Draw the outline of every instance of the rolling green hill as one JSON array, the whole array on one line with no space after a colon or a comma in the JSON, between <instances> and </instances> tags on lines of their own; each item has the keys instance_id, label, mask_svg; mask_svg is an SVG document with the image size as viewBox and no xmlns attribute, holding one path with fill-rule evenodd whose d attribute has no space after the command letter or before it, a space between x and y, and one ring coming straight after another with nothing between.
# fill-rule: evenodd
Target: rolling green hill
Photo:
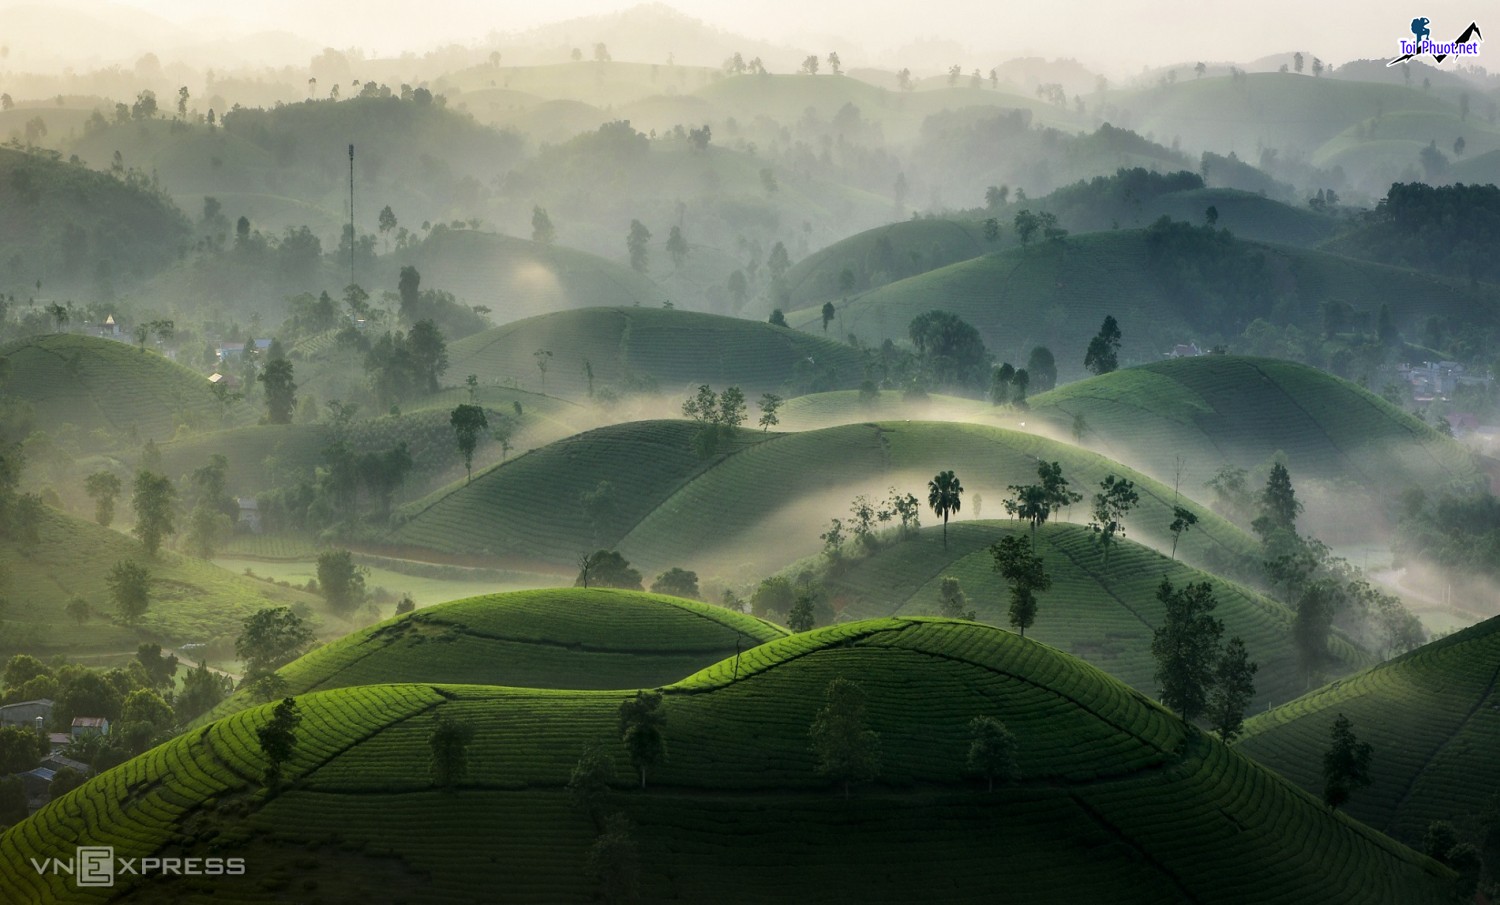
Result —
<instances>
[{"instance_id":1,"label":"rolling green hill","mask_svg":"<svg viewBox=\"0 0 1500 905\"><path fill-rule=\"evenodd\" d=\"M651 280L622 265L575 249L478 231L447 229L435 232L411 253L396 252L386 263L384 284L396 285L399 265L411 264L419 269L424 285L451 292L465 304L491 307L490 318L500 324L566 309L613 306L639 306L660 307L666 297Z\"/></svg>"},{"instance_id":2,"label":"rolling green hill","mask_svg":"<svg viewBox=\"0 0 1500 905\"><path fill-rule=\"evenodd\" d=\"M200 428L219 424L224 409L205 377L152 351L144 351L128 343L81 335L48 334L0 346L0 357L9 361L9 375L4 385L7 394L32 406L39 426L52 431L69 424L85 435L99 428L141 444L152 437L162 442L173 435L180 424Z\"/></svg>"},{"instance_id":3,"label":"rolling green hill","mask_svg":"<svg viewBox=\"0 0 1500 905\"><path fill-rule=\"evenodd\" d=\"M0 285L7 293L80 292L107 297L117 290L135 286L172 262L188 236L188 225L180 212L144 180L120 178L36 154L0 147Z\"/></svg>"},{"instance_id":4,"label":"rolling green hill","mask_svg":"<svg viewBox=\"0 0 1500 905\"><path fill-rule=\"evenodd\" d=\"M731 447L710 460L700 459L690 445L696 426L689 422L648 421L616 425L569 438L487 471L468 486L451 488L401 510L389 539L413 557L459 555L575 575L577 555L600 547L617 548L646 575L677 565L706 576L732 574L749 580L822 548L818 537L833 516L845 516L851 498L861 493L882 499L890 487L924 494L928 479L939 470L955 469L970 496L978 491L997 508L1009 485L1035 482L1037 459L1058 460L1075 488L1088 493L1110 472L1136 480L1142 499L1137 537L1149 543L1170 544L1172 489L1100 456L1046 438L983 426L932 422L857 424L795 434L766 434L742 429ZM1204 508L1188 502L1204 521L1182 541L1179 554L1233 569L1254 547L1247 536ZM581 499L603 480L612 484L611 505L595 520L590 518Z\"/></svg>"},{"instance_id":5,"label":"rolling green hill","mask_svg":"<svg viewBox=\"0 0 1500 905\"><path fill-rule=\"evenodd\" d=\"M848 295L842 288L841 277L846 270L854 277L851 292L862 292L895 280L975 257L993 249L984 239L982 224L943 219L919 219L894 223L858 233L809 255L790 269L784 278L795 308L801 308Z\"/></svg>"},{"instance_id":6,"label":"rolling green hill","mask_svg":"<svg viewBox=\"0 0 1500 905\"><path fill-rule=\"evenodd\" d=\"M261 607L299 604L320 605L318 597L241 577L201 560L162 550L156 560L148 560L136 539L47 507L36 545L0 544L0 564L8 574L6 604L0 617L0 657L23 651L39 656L132 653L141 641L152 640L171 645L227 638L231 643L243 619ZM151 604L137 626L119 625L105 577L120 560L143 563L152 575ZM64 613L73 597L82 597L94 611L88 620L80 624Z\"/></svg>"},{"instance_id":7,"label":"rolling green hill","mask_svg":"<svg viewBox=\"0 0 1500 905\"><path fill-rule=\"evenodd\" d=\"M1152 262L1148 230L1121 230L1068 237L1062 244L1044 242L1030 248L1012 248L897 281L836 305L843 331L876 346L885 338L904 338L911 319L935 307L955 313L978 328L989 350L999 358L1023 361L1033 344L1047 345L1056 353L1060 378L1082 376L1083 351L1106 315L1114 315L1123 330L1121 364L1156 361L1174 345L1193 339L1201 345L1235 339L1254 318L1270 318L1273 302L1279 316L1310 332L1321 328L1321 306L1326 302L1343 302L1372 323L1382 303L1389 304L1397 328L1413 336L1429 315L1465 324L1481 324L1500 299L1500 291L1484 283L1472 288L1467 282L1305 249L1235 243L1261 275L1269 294L1255 300L1238 297L1235 287L1223 287L1222 316L1208 315L1199 291L1173 291ZM787 315L789 323L805 332L821 331L821 317L816 307Z\"/></svg>"},{"instance_id":8,"label":"rolling green hill","mask_svg":"<svg viewBox=\"0 0 1500 905\"><path fill-rule=\"evenodd\" d=\"M1222 465L1254 469L1281 451L1300 490L1305 482L1327 485L1308 497L1310 518L1329 525L1350 519L1348 504L1380 498L1388 504L1408 487L1437 488L1474 479L1477 473L1465 449L1405 412L1352 383L1307 366L1284 361L1236 356L1209 355L1156 362L1073 383L1031 399L1032 414L1062 434L1072 434L1078 415L1087 423L1083 443L1164 480L1172 480L1177 455L1182 461L1182 489L1196 495ZM1350 489L1366 500L1350 500Z\"/></svg>"},{"instance_id":9,"label":"rolling green hill","mask_svg":"<svg viewBox=\"0 0 1500 905\"><path fill-rule=\"evenodd\" d=\"M323 451L336 440L332 427L324 423L282 425L260 424L196 434L160 445L164 472L175 480L204 465L217 452L228 459L228 490L235 495L249 495L294 483L299 478L311 479L314 468L324 461ZM381 452L405 442L413 459L413 469L406 479L397 499L420 497L448 483L463 480L465 472L450 419L453 408L470 400L466 389L452 389L424 398L399 413L352 422L343 438L356 453ZM480 387L475 397L493 428L503 421L512 427L510 456L567 437L593 420L593 414L582 407L550 397L502 387ZM476 471L502 460L502 446L487 436L482 438L473 455ZM515 415L515 404L520 403L522 415Z\"/></svg>"},{"instance_id":10,"label":"rolling green hill","mask_svg":"<svg viewBox=\"0 0 1500 905\"><path fill-rule=\"evenodd\" d=\"M802 384L823 389L856 386L864 374L861 354L845 345L759 322L679 310L640 308L596 308L541 316L498 327L451 344L451 374L477 374L483 383L505 383L567 397L582 397L590 387L584 363L593 367L594 387L641 388L643 381L674 397L706 382L718 389L738 384L751 401L763 391L795 389ZM536 350L551 351L545 376L537 368Z\"/></svg>"},{"instance_id":11,"label":"rolling green hill","mask_svg":"<svg viewBox=\"0 0 1500 905\"><path fill-rule=\"evenodd\" d=\"M1287 607L1233 582L1192 568L1128 540L1111 549L1107 563L1091 531L1080 525L1048 524L1037 531L1037 548L1053 581L1052 590L1039 595L1039 616L1027 635L1088 662L1148 695L1157 688L1151 645L1154 630L1162 624L1164 609L1155 594L1164 575L1178 588L1192 582L1212 582L1219 602L1214 614L1224 622L1226 638L1240 635L1260 669L1256 676L1257 694L1250 711L1257 712L1301 694L1305 689L1289 634L1294 614ZM980 622L1008 626L1008 586L995 569L989 546L1006 535L1030 532L1024 523L994 521L997 512L988 520L950 523L947 549L943 547L941 526L923 528L916 537L849 560L849 567L824 578L824 586L842 620L939 614L939 587L944 578L957 578ZM1374 658L1339 638L1340 672L1371 664ZM998 500L983 508L998 508Z\"/></svg>"},{"instance_id":12,"label":"rolling green hill","mask_svg":"<svg viewBox=\"0 0 1500 905\"><path fill-rule=\"evenodd\" d=\"M392 685L340 689L301 697L302 721L284 789L270 797L255 790L265 762L254 741L271 708L250 709L171 741L75 790L0 837L0 861L28 901L183 900L211 890L218 901L273 901L330 890L348 898L583 902L596 891L586 866L594 828L561 790L583 745L598 742L622 764L610 807L628 815L640 853L640 891L644 900L729 901L974 901L999 894L1023 901L1421 903L1443 901L1446 871L1336 812L1072 657L991 627L939 621L881 620L841 626L771 642L664 689L666 759L637 791L616 737L620 692L562 692L468 686ZM868 697L868 724L881 739L880 777L847 799L816 772L807 732L827 683L840 676L860 683ZM71 856L78 844L112 844L122 857L212 854L247 859L244 878L133 880L111 890L77 890L67 876L37 875L27 860ZM964 775L967 721L979 713L1002 719L1018 738L1018 779L989 792ZM452 792L433 787L428 737L438 716L471 725L467 775Z\"/></svg>"},{"instance_id":13,"label":"rolling green hill","mask_svg":"<svg viewBox=\"0 0 1500 905\"><path fill-rule=\"evenodd\" d=\"M1340 712L1352 721L1357 736L1373 746L1370 787L1356 791L1347 806L1350 813L1386 832L1414 843L1421 840L1431 820L1449 820L1468 831L1500 782L1500 763L1493 754L1500 741L1500 695L1496 689L1500 670L1500 621L1497 617L1434 642L1403 656L1332 684L1248 721L1240 750L1317 795L1322 793L1321 755L1328 747L1332 724Z\"/></svg>"},{"instance_id":14,"label":"rolling green hill","mask_svg":"<svg viewBox=\"0 0 1500 905\"><path fill-rule=\"evenodd\" d=\"M568 689L623 689L664 685L787 633L772 623L716 606L670 596L598 588L525 591L490 595L446 603L388 620L317 649L280 670L291 694L370 684L420 682ZM222 703L209 716L214 720L257 703L247 691Z\"/></svg>"}]
</instances>

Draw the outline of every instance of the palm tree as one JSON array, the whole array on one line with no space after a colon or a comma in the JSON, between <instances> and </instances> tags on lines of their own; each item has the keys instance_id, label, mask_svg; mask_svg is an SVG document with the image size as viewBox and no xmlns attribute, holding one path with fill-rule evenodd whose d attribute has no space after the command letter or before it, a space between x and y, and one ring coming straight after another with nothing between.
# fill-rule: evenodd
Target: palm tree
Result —
<instances>
[{"instance_id":1,"label":"palm tree","mask_svg":"<svg viewBox=\"0 0 1500 905\"><path fill-rule=\"evenodd\" d=\"M943 542L946 551L946 528L950 514L959 512L961 507L961 496L963 489L953 471L942 471L929 482L929 504L935 514L942 517L944 525Z\"/></svg>"}]
</instances>

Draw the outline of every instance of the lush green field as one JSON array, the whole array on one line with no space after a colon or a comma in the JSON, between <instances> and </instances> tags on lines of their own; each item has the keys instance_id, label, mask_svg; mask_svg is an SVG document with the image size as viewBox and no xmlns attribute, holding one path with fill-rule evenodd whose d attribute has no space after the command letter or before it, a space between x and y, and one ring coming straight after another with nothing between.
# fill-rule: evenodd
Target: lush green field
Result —
<instances>
[{"instance_id":1,"label":"lush green field","mask_svg":"<svg viewBox=\"0 0 1500 905\"><path fill-rule=\"evenodd\" d=\"M1429 644L1402 657L1320 689L1249 721L1239 749L1317 795L1322 792L1321 755L1328 747L1332 723L1340 712L1350 719L1359 738L1372 744L1371 787L1356 791L1347 807L1351 814L1407 842L1420 842L1431 820L1449 820L1469 832L1500 783L1500 760L1494 755L1500 742L1500 696L1496 685L1500 672L1500 618L1495 618Z\"/></svg>"},{"instance_id":2,"label":"lush green field","mask_svg":"<svg viewBox=\"0 0 1500 905\"><path fill-rule=\"evenodd\" d=\"M334 429L326 423L283 425L260 424L198 434L161 445L164 472L175 481L207 463L213 454L223 454L228 461L228 486L231 493L250 495L312 477L314 468L324 460L323 452L337 439ZM412 499L449 483L464 480L465 470L450 421L453 407L470 400L466 389L452 389L424 398L397 413L351 423L342 437L356 453L381 452L405 442L414 461L397 499ZM511 425L511 456L573 434L598 416L581 406L545 396L497 386L479 388L474 399L485 409L492 429L504 420ZM502 446L486 435L475 450L474 465L476 471L502 461ZM519 402L522 414L515 414Z\"/></svg>"},{"instance_id":3,"label":"lush green field","mask_svg":"<svg viewBox=\"0 0 1500 905\"><path fill-rule=\"evenodd\" d=\"M865 291L895 280L975 257L996 248L985 241L982 224L944 219L917 219L893 223L861 232L819 250L800 261L787 272L785 279L794 308L802 308ZM853 287L847 292L842 288L841 277L846 269L853 278ZM836 322L829 327L833 335L842 336Z\"/></svg>"},{"instance_id":4,"label":"lush green field","mask_svg":"<svg viewBox=\"0 0 1500 905\"><path fill-rule=\"evenodd\" d=\"M292 694L379 683L427 682L565 689L625 689L663 685L786 634L785 630L763 620L703 603L669 596L608 589L549 589L478 596L431 607L361 630L315 650L279 671ZM257 703L253 697L242 691L209 714L216 719Z\"/></svg>"},{"instance_id":5,"label":"lush green field","mask_svg":"<svg viewBox=\"0 0 1500 905\"><path fill-rule=\"evenodd\" d=\"M1223 188L1207 188L1169 193L1153 199L1138 225L1145 226L1161 215L1192 223L1202 223L1210 206L1218 212L1217 226L1229 230L1238 237L1258 242L1303 246L1312 246L1326 239L1333 233L1338 221L1315 213L1307 208L1282 203L1252 192Z\"/></svg>"},{"instance_id":6,"label":"lush green field","mask_svg":"<svg viewBox=\"0 0 1500 905\"><path fill-rule=\"evenodd\" d=\"M931 393L924 399L908 399L901 391L885 390L868 400L862 399L858 390L841 390L802 395L788 399L779 414L782 429L807 430L868 421L922 420L927 421L979 421L1012 427L1029 416L1010 409L998 408L985 401Z\"/></svg>"},{"instance_id":7,"label":"lush green field","mask_svg":"<svg viewBox=\"0 0 1500 905\"><path fill-rule=\"evenodd\" d=\"M1188 566L1127 539L1116 544L1106 560L1093 534L1084 526L1049 523L1036 532L1037 549L1053 582L1052 589L1039 595L1039 615L1027 635L1087 661L1130 686L1149 693L1156 689L1155 662L1150 652L1153 631L1164 622L1164 608L1155 595L1163 576L1179 588L1190 582L1209 582L1214 586L1226 637L1243 637L1252 658L1260 664L1253 713L1302 694L1305 690L1290 635L1293 613L1283 605L1238 584ZM946 551L940 526L924 528L917 536L850 560L850 567L825 580L825 587L841 619L940 614L939 587L945 578L957 578L980 622L1008 626L1009 587L995 569L989 546L1007 534L1030 534L1025 523L994 520L998 511L985 520L950 523ZM1340 673L1374 663L1374 658L1341 638L1335 638ZM999 504L986 501L985 513Z\"/></svg>"},{"instance_id":8,"label":"lush green field","mask_svg":"<svg viewBox=\"0 0 1500 905\"><path fill-rule=\"evenodd\" d=\"M599 308L555 313L502 326L452 343L450 374L477 374L483 383L507 384L573 398L584 396L589 386L585 365L592 366L595 388L620 388L630 382L652 381L667 395L687 394L699 383L710 383L717 389L738 384L752 401L761 391L785 391L805 374L807 383L830 382L823 389L856 386L863 377L861 356L848 346L764 323L679 310L639 308ZM536 350L551 351L545 378L536 363Z\"/></svg>"},{"instance_id":9,"label":"lush green field","mask_svg":"<svg viewBox=\"0 0 1500 905\"><path fill-rule=\"evenodd\" d=\"M977 327L991 354L1019 365L1034 345L1047 345L1055 354L1060 378L1083 377L1084 350L1106 315L1115 316L1123 332L1121 365L1159 361L1175 344L1196 341L1201 345L1232 341L1249 322L1194 327L1190 311L1173 307L1151 267L1145 230L1120 230L1070 236L1062 244L1043 242L1028 248L1014 247L903 279L836 304L841 333L851 333L867 344L877 345L886 338L903 339L913 318L936 307L951 312ZM1464 323L1500 296L1500 291L1483 284L1472 288L1465 282L1301 248L1251 245L1250 250L1263 256L1277 287L1280 316L1308 331L1320 329L1322 302L1343 302L1374 320L1381 303L1389 303L1396 328L1414 336L1428 316L1448 317ZM790 325L811 333L821 334L820 305L787 314ZM1234 332L1224 337L1213 332L1231 327ZM1188 219L1201 224L1201 209Z\"/></svg>"},{"instance_id":10,"label":"lush green field","mask_svg":"<svg viewBox=\"0 0 1500 905\"><path fill-rule=\"evenodd\" d=\"M404 555L462 555L515 566L574 574L578 554L601 547L618 548L648 577L675 565L703 574L749 580L821 548L818 538L833 517L846 517L850 499L860 493L883 499L891 486L925 500L927 480L939 470L954 469L970 495L979 492L998 510L1008 485L1035 482L1037 460L1059 461L1074 487L1087 495L1110 472L1135 479L1142 497L1137 536L1147 543L1168 544L1172 489L1096 454L1038 436L976 425L930 422L855 424L794 434L769 434L741 429L733 446L710 461L699 458L689 444L696 427L690 422L651 421L616 425L569 438L485 472L470 485L435 494L400 511L389 542L414 549ZM1229 565L1253 552L1251 539L1205 508L1186 501L1201 516L1200 526L1184 538L1179 551L1186 559ZM580 499L604 480L613 485L614 506L594 524ZM1079 521L1088 518L1081 505L1073 514Z\"/></svg>"},{"instance_id":11,"label":"lush green field","mask_svg":"<svg viewBox=\"0 0 1500 905\"><path fill-rule=\"evenodd\" d=\"M635 824L643 899L699 901L972 901L1002 894L1013 901L1422 903L1443 901L1444 870L1306 795L1086 664L1034 641L973 623L895 619L855 623L773 641L664 689L666 760L638 791L616 737L619 693L420 685L365 686L306 695L287 787L272 798L255 790L265 764L254 739L270 707L246 710L161 746L76 790L0 836L0 864L30 902L129 900L285 901L288 896L438 901L589 901L596 892L585 866L593 829L582 812L571 809L561 789L583 744L599 742L622 763L612 804ZM807 730L827 683L840 676L859 682L868 696L868 723L882 741L880 777L848 798L815 771ZM175 854L247 858L244 878L169 879L108 890L75 890L69 877L38 876L27 860L70 855L78 844L112 844L123 858ZM979 713L1003 720L1018 738L1017 779L990 792L964 774L968 721ZM455 791L439 791L430 779L428 735L439 715L471 725L467 775Z\"/></svg>"},{"instance_id":12,"label":"lush green field","mask_svg":"<svg viewBox=\"0 0 1500 905\"><path fill-rule=\"evenodd\" d=\"M159 443L169 440L180 426L203 428L219 424L223 408L205 377L152 351L144 351L131 344L82 335L49 334L0 346L0 357L9 361L9 375L4 384L6 394L31 406L41 429L54 431L67 424L84 437L98 429L134 438L140 443L153 438Z\"/></svg>"},{"instance_id":13,"label":"lush green field","mask_svg":"<svg viewBox=\"0 0 1500 905\"><path fill-rule=\"evenodd\" d=\"M152 639L168 644L203 642L237 634L242 620L259 608L303 603L313 606L322 603L312 595L241 577L206 562L163 550L156 560L147 560L139 543L132 538L49 508L44 511L37 545L28 548L9 541L0 546L0 561L9 575L0 630L0 656L22 651L39 655L132 651L141 641ZM105 577L119 560L135 561L147 566L153 580L150 607L137 626L118 625ZM89 620L79 625L64 612L73 597L82 597L95 611Z\"/></svg>"},{"instance_id":14,"label":"lush green field","mask_svg":"<svg viewBox=\"0 0 1500 905\"><path fill-rule=\"evenodd\" d=\"M1354 384L1308 366L1271 359L1212 355L1162 361L1072 383L1031 399L1032 415L1060 434L1072 435L1077 415L1085 419L1084 443L1161 479L1175 480L1176 457L1181 456L1182 490L1192 495L1207 495L1203 484L1224 464L1255 469L1280 451L1309 504L1309 517L1330 529L1348 518L1349 505L1361 506L1360 520L1380 518L1370 500L1377 497L1388 503L1409 487L1432 489L1475 479L1476 471L1465 449L1384 400ZM1325 485L1317 491L1303 485L1312 481Z\"/></svg>"}]
</instances>

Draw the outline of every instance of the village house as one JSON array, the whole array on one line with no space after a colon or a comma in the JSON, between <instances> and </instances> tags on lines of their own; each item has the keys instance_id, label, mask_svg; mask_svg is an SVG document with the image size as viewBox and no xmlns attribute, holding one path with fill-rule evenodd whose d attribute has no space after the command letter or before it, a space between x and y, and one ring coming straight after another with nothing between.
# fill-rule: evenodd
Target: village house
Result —
<instances>
[{"instance_id":1,"label":"village house","mask_svg":"<svg viewBox=\"0 0 1500 905\"><path fill-rule=\"evenodd\" d=\"M0 706L0 725L19 726L30 728L34 726L39 718L45 723L50 721L54 704L51 699L37 699Z\"/></svg>"},{"instance_id":2,"label":"village house","mask_svg":"<svg viewBox=\"0 0 1500 905\"><path fill-rule=\"evenodd\" d=\"M71 726L71 734L74 740L96 735L109 735L109 721L104 717L90 717L80 716L73 718Z\"/></svg>"}]
</instances>

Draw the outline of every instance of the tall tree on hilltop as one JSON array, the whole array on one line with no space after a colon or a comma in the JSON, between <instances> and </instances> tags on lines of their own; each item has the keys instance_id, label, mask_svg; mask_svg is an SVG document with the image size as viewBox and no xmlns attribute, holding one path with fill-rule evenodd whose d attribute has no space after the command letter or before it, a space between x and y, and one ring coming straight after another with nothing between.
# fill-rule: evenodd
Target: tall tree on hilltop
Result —
<instances>
[{"instance_id":1,"label":"tall tree on hilltop","mask_svg":"<svg viewBox=\"0 0 1500 905\"><path fill-rule=\"evenodd\" d=\"M1372 757L1372 746L1368 743L1359 741L1353 730L1351 721L1339 712L1334 723L1331 734L1331 744L1323 759L1324 792L1322 797L1330 809L1337 809L1348 801L1353 791L1369 785L1371 781L1369 770Z\"/></svg>"},{"instance_id":2,"label":"tall tree on hilltop","mask_svg":"<svg viewBox=\"0 0 1500 905\"><path fill-rule=\"evenodd\" d=\"M1164 575L1156 596L1165 609L1164 623L1154 631L1151 649L1157 664L1155 675L1162 703L1177 712L1186 721L1192 722L1205 710L1213 683L1223 625L1212 613L1217 603L1211 585L1206 582L1189 584L1177 590Z\"/></svg>"},{"instance_id":3,"label":"tall tree on hilltop","mask_svg":"<svg viewBox=\"0 0 1500 905\"><path fill-rule=\"evenodd\" d=\"M143 469L137 473L132 500L137 520L133 532L142 543L148 556L154 557L159 550L163 539L174 532L173 507L176 492L170 480L164 476Z\"/></svg>"},{"instance_id":4,"label":"tall tree on hilltop","mask_svg":"<svg viewBox=\"0 0 1500 905\"><path fill-rule=\"evenodd\" d=\"M256 378L258 382L264 384L267 409L267 421L272 424L290 424L295 406L295 392L297 387L293 379L294 373L293 363L285 358L278 358L269 362Z\"/></svg>"},{"instance_id":5,"label":"tall tree on hilltop","mask_svg":"<svg viewBox=\"0 0 1500 905\"><path fill-rule=\"evenodd\" d=\"M832 680L825 689L825 704L817 713L809 729L812 750L815 756L817 773L841 783L846 800L852 784L872 780L880 774L881 746L879 734L867 728L865 716L866 694L859 684L840 676Z\"/></svg>"},{"instance_id":6,"label":"tall tree on hilltop","mask_svg":"<svg viewBox=\"0 0 1500 905\"><path fill-rule=\"evenodd\" d=\"M648 269L648 244L651 238L651 232L638 220L632 219L626 241L631 266L636 272L645 273Z\"/></svg>"},{"instance_id":7,"label":"tall tree on hilltop","mask_svg":"<svg viewBox=\"0 0 1500 905\"><path fill-rule=\"evenodd\" d=\"M1099 332L1089 343L1084 360L1085 367L1093 374L1100 375L1112 372L1118 368L1118 354L1122 337L1120 329L1114 317L1110 315L1104 319Z\"/></svg>"},{"instance_id":8,"label":"tall tree on hilltop","mask_svg":"<svg viewBox=\"0 0 1500 905\"><path fill-rule=\"evenodd\" d=\"M485 411L482 406L465 403L456 407L450 414L450 423L454 431L458 447L463 457L466 470L466 485L472 481L472 464L473 456L482 432L489 427Z\"/></svg>"},{"instance_id":9,"label":"tall tree on hilltop","mask_svg":"<svg viewBox=\"0 0 1500 905\"><path fill-rule=\"evenodd\" d=\"M1037 610L1036 594L1051 589L1051 578L1045 571L1042 558L1035 555L1032 540L1025 536L1006 536L989 547L994 561L993 568L1008 582L1010 593L1009 622L1024 637L1026 629L1034 623Z\"/></svg>"},{"instance_id":10,"label":"tall tree on hilltop","mask_svg":"<svg viewBox=\"0 0 1500 905\"><path fill-rule=\"evenodd\" d=\"M928 502L934 513L942 518L944 523L943 540L944 547L946 551L946 528L950 515L960 511L963 488L953 471L944 471L937 474L929 483L929 493Z\"/></svg>"}]
</instances>

